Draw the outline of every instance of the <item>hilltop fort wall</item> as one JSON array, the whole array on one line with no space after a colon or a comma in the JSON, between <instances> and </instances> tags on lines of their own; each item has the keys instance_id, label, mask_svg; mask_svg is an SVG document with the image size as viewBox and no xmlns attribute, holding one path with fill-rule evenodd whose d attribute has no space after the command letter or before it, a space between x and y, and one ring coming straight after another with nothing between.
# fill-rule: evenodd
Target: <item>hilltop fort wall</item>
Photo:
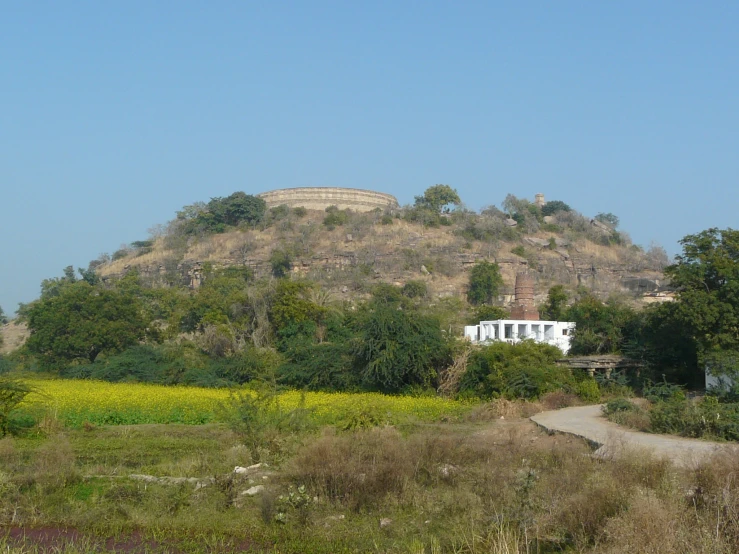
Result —
<instances>
[{"instance_id":1,"label":"hilltop fort wall","mask_svg":"<svg viewBox=\"0 0 739 554\"><path fill-rule=\"evenodd\" d=\"M284 205L292 208L299 207L314 210L324 210L328 207L334 205L341 209L349 209L359 212L371 211L377 208L384 209L398 208L398 200L393 195L366 190L334 187L304 187L276 190L258 194L267 204L269 208Z\"/></svg>"}]
</instances>

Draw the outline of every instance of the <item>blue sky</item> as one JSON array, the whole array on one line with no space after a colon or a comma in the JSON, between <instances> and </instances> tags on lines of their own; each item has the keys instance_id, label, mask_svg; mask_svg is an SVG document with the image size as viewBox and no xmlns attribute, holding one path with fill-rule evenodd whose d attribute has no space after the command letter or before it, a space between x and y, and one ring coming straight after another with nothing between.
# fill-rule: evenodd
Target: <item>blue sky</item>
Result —
<instances>
[{"instance_id":1,"label":"blue sky","mask_svg":"<svg viewBox=\"0 0 739 554\"><path fill-rule=\"evenodd\" d=\"M453 185L471 209L501 203L507 193L530 198L537 192L565 201L588 216L605 210L617 214L634 241L645 246L654 240L676 254L680 237L710 227L736 227L739 121L739 4L730 2L412 2L408 1L212 2L96 2L0 2L0 305L8 312L37 296L42 278L59 275L65 265L84 266L99 254L147 237L147 228L171 219L180 206L241 190L252 193L283 187L332 185L392 192L404 204L436 182Z\"/></svg>"}]
</instances>

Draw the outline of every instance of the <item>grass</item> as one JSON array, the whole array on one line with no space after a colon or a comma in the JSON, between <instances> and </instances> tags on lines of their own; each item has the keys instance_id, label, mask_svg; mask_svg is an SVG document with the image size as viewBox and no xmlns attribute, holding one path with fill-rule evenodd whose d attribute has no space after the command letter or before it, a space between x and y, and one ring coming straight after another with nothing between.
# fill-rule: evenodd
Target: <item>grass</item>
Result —
<instances>
[{"instance_id":1,"label":"grass","mask_svg":"<svg viewBox=\"0 0 739 554\"><path fill-rule=\"evenodd\" d=\"M697 552L726 553L739 551L739 486L733 477L739 470L736 457L716 456L687 471L637 452L606 461L591 458L586 444L570 437L544 434L527 420L509 417L491 422L419 423L401 428L384 426L346 431L329 428L302 434L279 460L269 460L263 475L237 476L232 467L249 465L251 458L239 435L220 424L196 425L168 424L69 428L44 436L40 434L0 440L0 526L14 535L0 536L0 547L7 552L66 552L120 551L143 552L228 552L244 550L281 553L378 552L403 553L577 552L606 553ZM209 482L207 486L136 481L130 474L197 478ZM251 498L240 493L258 483L267 487L263 493Z\"/></svg>"},{"instance_id":2,"label":"grass","mask_svg":"<svg viewBox=\"0 0 739 554\"><path fill-rule=\"evenodd\" d=\"M23 409L28 415L50 413L68 427L80 427L85 424L106 425L161 424L176 423L197 425L226 421L232 392L225 390L190 387L171 387L145 384L111 383L81 380L26 380L37 392L29 397ZM365 414L379 420L393 423L409 418L420 421L434 421L444 418L457 418L471 409L468 404L435 397L414 397L390 396L374 393L329 393L288 391L278 395L277 401L285 410L293 409L304 401L313 422L319 425L332 425L359 419Z\"/></svg>"}]
</instances>

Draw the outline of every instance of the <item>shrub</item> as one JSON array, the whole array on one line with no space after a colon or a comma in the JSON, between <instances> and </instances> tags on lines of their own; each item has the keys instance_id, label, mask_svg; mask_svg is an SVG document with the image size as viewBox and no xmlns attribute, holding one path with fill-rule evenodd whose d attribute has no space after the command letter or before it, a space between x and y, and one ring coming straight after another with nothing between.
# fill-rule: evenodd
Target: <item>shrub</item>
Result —
<instances>
[{"instance_id":1,"label":"shrub","mask_svg":"<svg viewBox=\"0 0 739 554\"><path fill-rule=\"evenodd\" d=\"M231 410L227 412L229 424L232 430L240 435L250 453L253 463L261 462L265 454L272 456L281 454L282 443L279 439L280 435L301 433L311 427L309 418L310 410L305 407L305 399L303 395L298 406L292 409L286 409L280 403L279 398L274 390L265 388L257 391L249 391L239 394L233 394L230 403Z\"/></svg>"},{"instance_id":2,"label":"shrub","mask_svg":"<svg viewBox=\"0 0 739 554\"><path fill-rule=\"evenodd\" d=\"M326 499L341 502L355 510L377 506L387 495L401 495L413 477L415 468L410 450L397 430L386 427L372 429L341 436L326 435L314 441L300 452L293 462L289 473L294 482L305 483L312 492Z\"/></svg>"},{"instance_id":3,"label":"shrub","mask_svg":"<svg viewBox=\"0 0 739 554\"><path fill-rule=\"evenodd\" d=\"M407 282L402 288L401 293L405 296L409 298L423 298L427 296L428 292L426 283L422 281L413 280Z\"/></svg>"},{"instance_id":4,"label":"shrub","mask_svg":"<svg viewBox=\"0 0 739 554\"><path fill-rule=\"evenodd\" d=\"M584 401L594 403L600 401L601 392L597 382L592 378L586 378L574 384L574 391L577 396Z\"/></svg>"},{"instance_id":5,"label":"shrub","mask_svg":"<svg viewBox=\"0 0 739 554\"><path fill-rule=\"evenodd\" d=\"M278 220L283 219L288 216L290 212L290 208L286 205L282 204L270 209L269 214L270 219L274 220Z\"/></svg>"},{"instance_id":6,"label":"shrub","mask_svg":"<svg viewBox=\"0 0 739 554\"><path fill-rule=\"evenodd\" d=\"M335 206L330 206L325 209L327 214L324 219L323 223L326 227L330 228L343 225L348 222L349 218L349 214L348 210L340 210Z\"/></svg>"},{"instance_id":7,"label":"shrub","mask_svg":"<svg viewBox=\"0 0 739 554\"><path fill-rule=\"evenodd\" d=\"M293 214L297 217L300 218L304 217L307 213L307 209L301 206L292 209Z\"/></svg>"},{"instance_id":8,"label":"shrub","mask_svg":"<svg viewBox=\"0 0 739 554\"><path fill-rule=\"evenodd\" d=\"M603 407L603 411L605 415L612 415L618 413L635 411L638 407L629 400L625 398L617 398L610 401Z\"/></svg>"},{"instance_id":9,"label":"shrub","mask_svg":"<svg viewBox=\"0 0 739 554\"><path fill-rule=\"evenodd\" d=\"M115 251L112 256L112 261L115 261L126 257L129 253L128 249L120 249L116 251Z\"/></svg>"},{"instance_id":10,"label":"shrub","mask_svg":"<svg viewBox=\"0 0 739 554\"><path fill-rule=\"evenodd\" d=\"M467 369L460 382L460 392L471 392L483 398L496 397L535 399L547 392L554 391L570 385L572 380L569 370L554 364L562 355L561 351L554 346L527 341L516 344L511 344L504 342L496 342L473 352L470 356Z\"/></svg>"},{"instance_id":11,"label":"shrub","mask_svg":"<svg viewBox=\"0 0 739 554\"><path fill-rule=\"evenodd\" d=\"M29 385L17 380L4 378L0 380L0 438L9 433L13 433L15 430L13 423L13 416L16 409L33 390Z\"/></svg>"},{"instance_id":12,"label":"shrub","mask_svg":"<svg viewBox=\"0 0 739 554\"><path fill-rule=\"evenodd\" d=\"M289 252L284 249L274 249L270 256L270 263L273 276L277 278L282 278L287 276L292 268L292 258Z\"/></svg>"},{"instance_id":13,"label":"shrub","mask_svg":"<svg viewBox=\"0 0 739 554\"><path fill-rule=\"evenodd\" d=\"M12 360L7 357L0 355L0 375L13 371L16 368L17 364L14 360Z\"/></svg>"}]
</instances>

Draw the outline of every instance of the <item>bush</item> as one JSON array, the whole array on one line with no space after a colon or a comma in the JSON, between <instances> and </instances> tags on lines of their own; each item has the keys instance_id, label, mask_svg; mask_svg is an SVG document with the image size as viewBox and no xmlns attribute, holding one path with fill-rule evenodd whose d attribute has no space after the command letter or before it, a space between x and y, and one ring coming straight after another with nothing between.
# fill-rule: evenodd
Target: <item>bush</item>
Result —
<instances>
[{"instance_id":1,"label":"bush","mask_svg":"<svg viewBox=\"0 0 739 554\"><path fill-rule=\"evenodd\" d=\"M279 399L275 391L267 388L255 391L250 391L232 396L230 410L226 410L229 420L229 425L233 431L240 435L250 453L253 462L258 463L266 456L279 456L282 452L283 444L280 435L297 434L304 432L312 427L309 416L311 411L305 407L305 398L302 397L297 407L289 410L280 405Z\"/></svg>"},{"instance_id":2,"label":"bush","mask_svg":"<svg viewBox=\"0 0 739 554\"><path fill-rule=\"evenodd\" d=\"M340 210L335 206L330 206L325 209L327 214L324 219L323 223L326 227L331 228L343 225L348 222L349 218L349 210Z\"/></svg>"},{"instance_id":3,"label":"bush","mask_svg":"<svg viewBox=\"0 0 739 554\"><path fill-rule=\"evenodd\" d=\"M584 401L594 403L600 401L601 395L600 387L595 379L588 377L574 384L574 391L577 396Z\"/></svg>"},{"instance_id":4,"label":"bush","mask_svg":"<svg viewBox=\"0 0 739 554\"><path fill-rule=\"evenodd\" d=\"M292 268L292 258L289 252L284 249L276 249L271 252L270 260L271 270L274 277L278 278L282 278L287 276Z\"/></svg>"},{"instance_id":5,"label":"bush","mask_svg":"<svg viewBox=\"0 0 739 554\"><path fill-rule=\"evenodd\" d=\"M407 282L402 288L401 293L405 296L409 298L424 298L428 295L427 287L426 283L422 281L413 280Z\"/></svg>"},{"instance_id":6,"label":"bush","mask_svg":"<svg viewBox=\"0 0 739 554\"><path fill-rule=\"evenodd\" d=\"M16 409L33 390L32 388L21 381L4 378L0 380L0 438L17 430L13 424L13 417Z\"/></svg>"},{"instance_id":7,"label":"bush","mask_svg":"<svg viewBox=\"0 0 739 554\"><path fill-rule=\"evenodd\" d=\"M0 355L0 375L11 372L17 367L17 363L7 357Z\"/></svg>"},{"instance_id":8,"label":"bush","mask_svg":"<svg viewBox=\"0 0 739 554\"><path fill-rule=\"evenodd\" d=\"M298 483L305 483L312 492L329 500L342 502L352 509L357 510L375 507L388 495L399 496L410 483L416 471L412 453L398 431L392 428L385 427L372 429L341 436L323 436L304 448L295 459L289 472L292 479Z\"/></svg>"},{"instance_id":9,"label":"bush","mask_svg":"<svg viewBox=\"0 0 739 554\"><path fill-rule=\"evenodd\" d=\"M468 361L467 369L460 382L460 393L473 393L482 398L502 396L511 399L517 398L535 399L545 393L568 387L572 384L572 378L568 369L556 365L555 361L563 356L561 351L554 346L527 341L511 344L504 342L496 342L473 352Z\"/></svg>"}]
</instances>

